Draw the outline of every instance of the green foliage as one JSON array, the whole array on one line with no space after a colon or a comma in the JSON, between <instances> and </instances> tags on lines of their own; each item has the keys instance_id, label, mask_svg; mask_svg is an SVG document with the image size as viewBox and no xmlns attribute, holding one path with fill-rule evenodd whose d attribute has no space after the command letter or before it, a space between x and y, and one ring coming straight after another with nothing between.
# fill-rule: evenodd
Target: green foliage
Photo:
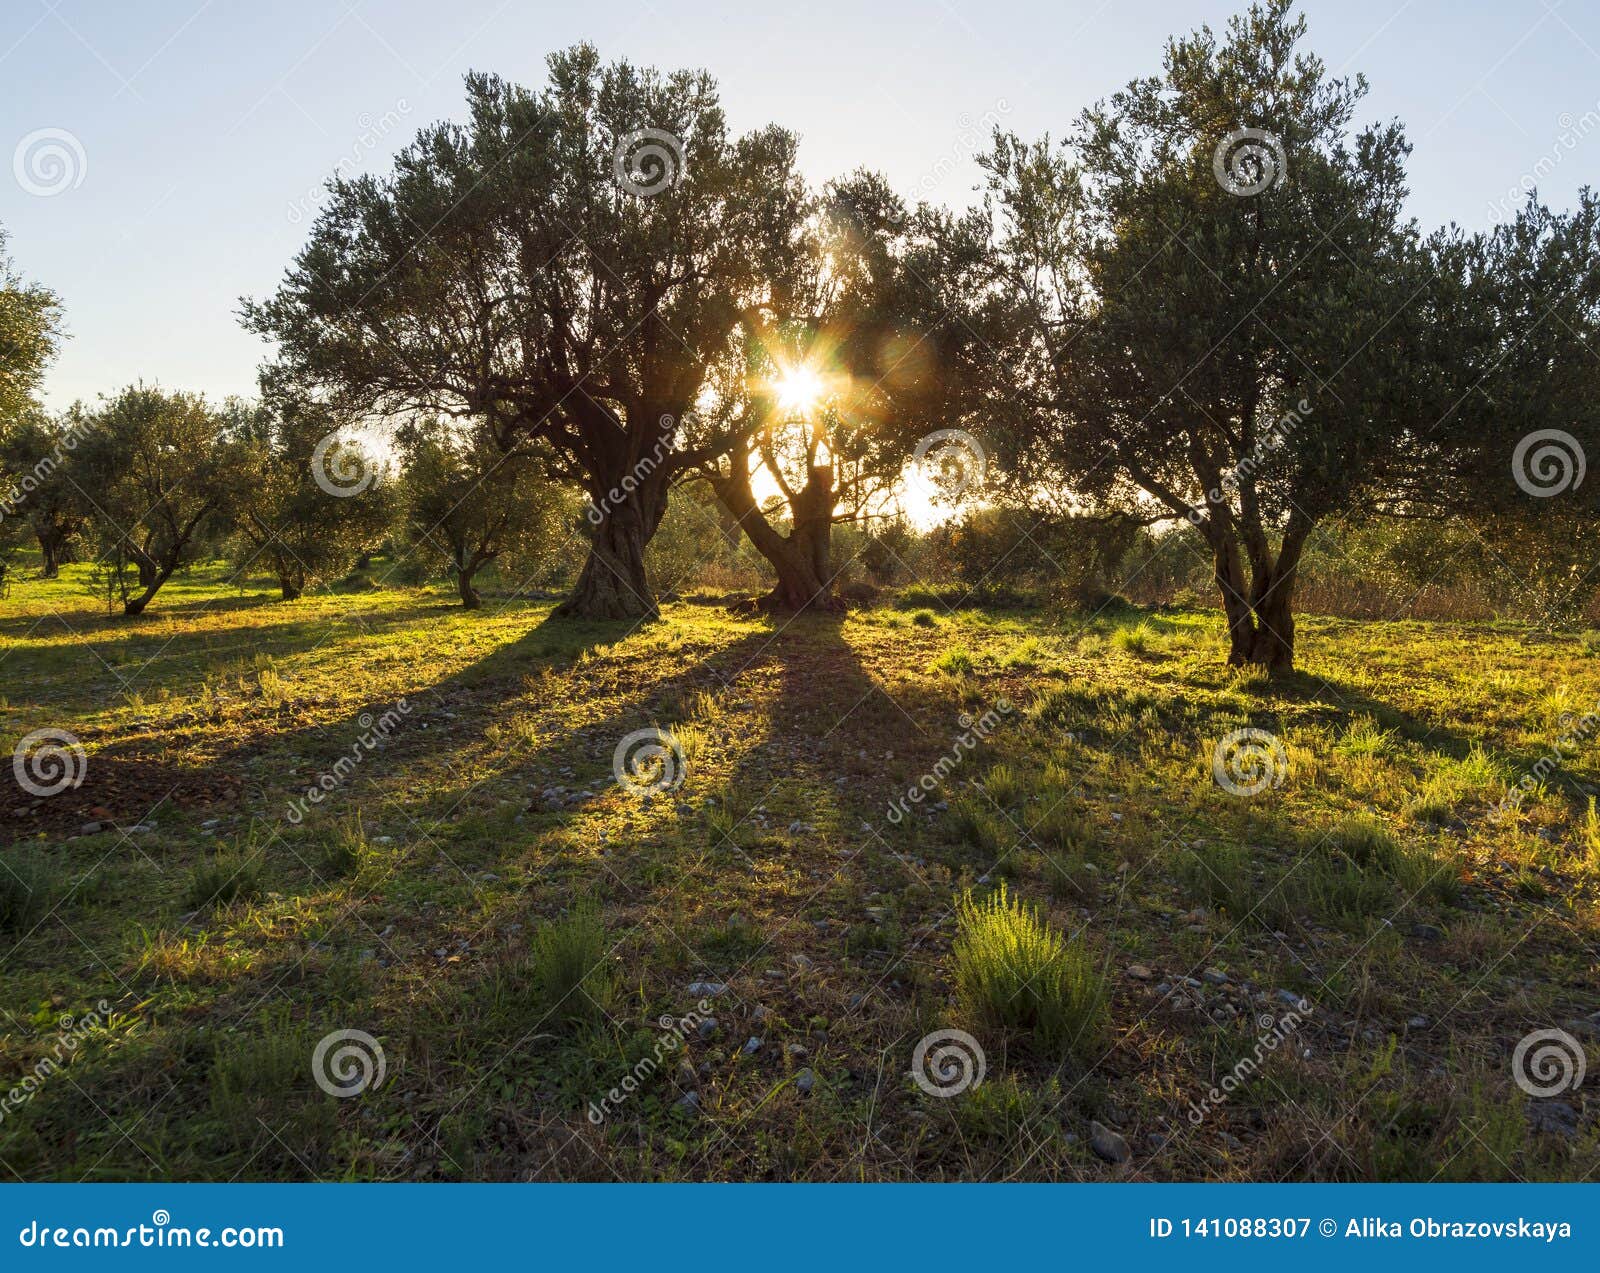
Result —
<instances>
[{"instance_id":1,"label":"green foliage","mask_svg":"<svg viewBox=\"0 0 1600 1273\"><path fill-rule=\"evenodd\" d=\"M247 851L223 851L201 862L193 869L185 894L187 905L196 910L211 906L228 906L234 903L255 900L262 891L259 857Z\"/></svg>"},{"instance_id":2,"label":"green foliage","mask_svg":"<svg viewBox=\"0 0 1600 1273\"><path fill-rule=\"evenodd\" d=\"M0 932L27 933L47 912L55 885L55 874L44 859L30 854L8 853L0 862Z\"/></svg>"},{"instance_id":3,"label":"green foliage","mask_svg":"<svg viewBox=\"0 0 1600 1273\"><path fill-rule=\"evenodd\" d=\"M616 993L616 977L610 962L610 944L598 906L585 902L574 905L565 917L543 922L534 933L526 972L529 991L542 1011L558 1021L589 1022L603 1021Z\"/></svg>"},{"instance_id":4,"label":"green foliage","mask_svg":"<svg viewBox=\"0 0 1600 1273\"><path fill-rule=\"evenodd\" d=\"M1042 1051L1089 1060L1104 1038L1107 1025L1108 987L1086 948L1051 928L1034 907L1010 895L1003 883L997 891L979 901L970 891L957 902L959 931L952 947L957 998L962 1011L976 1023L1027 1032Z\"/></svg>"}]
</instances>

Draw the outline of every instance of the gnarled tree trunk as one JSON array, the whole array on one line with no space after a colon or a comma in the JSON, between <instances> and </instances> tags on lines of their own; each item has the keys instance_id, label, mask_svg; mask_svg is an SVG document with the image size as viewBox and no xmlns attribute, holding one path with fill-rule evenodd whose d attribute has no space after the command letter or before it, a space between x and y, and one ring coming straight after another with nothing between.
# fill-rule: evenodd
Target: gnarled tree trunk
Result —
<instances>
[{"instance_id":1,"label":"gnarled tree trunk","mask_svg":"<svg viewBox=\"0 0 1600 1273\"><path fill-rule=\"evenodd\" d=\"M637 483L624 484L621 474L616 484L593 496L589 515L593 524L588 557L571 595L555 610L559 616L596 620L652 619L658 615L658 608L645 574L644 549L658 527L666 509L667 489L665 478L653 475Z\"/></svg>"},{"instance_id":2,"label":"gnarled tree trunk","mask_svg":"<svg viewBox=\"0 0 1600 1273\"><path fill-rule=\"evenodd\" d=\"M810 470L806 485L796 494L791 506L793 525L789 535L782 535L767 521L753 495L746 457L735 453L731 477L712 480L719 499L777 574L777 585L757 603L762 609L788 611L840 608L832 592L831 541L834 501L831 467L818 465Z\"/></svg>"},{"instance_id":3,"label":"gnarled tree trunk","mask_svg":"<svg viewBox=\"0 0 1600 1273\"><path fill-rule=\"evenodd\" d=\"M1252 545L1250 578L1247 582L1237 539L1227 528L1215 525L1206 532L1214 554L1214 574L1222 596L1230 647L1228 659L1229 666L1261 666L1274 673L1293 670L1295 638L1293 599L1299 562L1310 526L1296 525L1290 527L1275 558L1264 542Z\"/></svg>"}]
</instances>

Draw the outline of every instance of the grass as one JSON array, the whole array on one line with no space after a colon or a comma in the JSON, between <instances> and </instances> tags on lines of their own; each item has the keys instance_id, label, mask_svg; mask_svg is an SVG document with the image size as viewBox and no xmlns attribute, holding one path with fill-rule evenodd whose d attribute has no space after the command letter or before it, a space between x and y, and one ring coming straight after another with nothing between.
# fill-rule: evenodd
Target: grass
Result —
<instances>
[{"instance_id":1,"label":"grass","mask_svg":"<svg viewBox=\"0 0 1600 1273\"><path fill-rule=\"evenodd\" d=\"M647 626L556 621L552 602L496 599L468 615L442 590L383 585L278 603L266 579L228 587L220 564L177 577L140 621L103 614L82 590L82 566L48 582L20 575L0 617L0 737L68 728L88 755L83 785L54 797L0 802L1 1086L10 1088L56 1046L60 1018L108 1001L121 1021L0 1123L0 1160L26 1179L1102 1179L1087 1123L1116 1125L1136 1151L1129 1171L1151 1179L1577 1179L1600 1168L1590 1102L1574 1137L1542 1130L1508 1066L1517 1039L1594 1013L1600 965L1600 752L1568 747L1552 769L1553 720L1600 700L1600 665L1580 637L1500 627L1300 617L1300 672L1275 679L1223 667L1220 616L1208 611L989 609L935 592L841 615L777 619L678 602ZM905 1082L913 1044L956 1017L985 1047L987 1079L957 1099L937 1101ZM388 1078L356 1100L332 1101L310 1082L310 1050L337 1029L380 1039ZM1218 787L1210 767L1214 740L1246 724L1274 734L1291 763L1282 783L1243 799ZM1282 1012L1281 990L1313 1005L1268 1069L1193 1127L1184 1111L1254 1046L1262 1015ZM617 787L611 757L623 736L656 727L684 756L679 787L648 802ZM586 1111L647 1060L649 1073L597 1126ZM967 724L1003 699L1014 708L979 733ZM397 725L372 745L373 721L392 711Z\"/></svg>"},{"instance_id":2,"label":"grass","mask_svg":"<svg viewBox=\"0 0 1600 1273\"><path fill-rule=\"evenodd\" d=\"M952 948L955 989L959 1007L977 1025L1025 1032L1042 1052L1088 1060L1106 1035L1108 988L1090 953L1079 943L1066 938L1043 919L1038 908L1010 894L1003 882L997 891L979 900L969 890L957 904L958 933Z\"/></svg>"}]
</instances>

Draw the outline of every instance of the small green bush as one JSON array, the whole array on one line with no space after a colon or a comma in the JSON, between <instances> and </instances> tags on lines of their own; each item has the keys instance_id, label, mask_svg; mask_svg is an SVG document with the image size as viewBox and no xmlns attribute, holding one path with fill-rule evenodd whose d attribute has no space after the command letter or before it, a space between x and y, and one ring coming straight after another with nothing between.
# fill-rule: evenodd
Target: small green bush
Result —
<instances>
[{"instance_id":1,"label":"small green bush","mask_svg":"<svg viewBox=\"0 0 1600 1273\"><path fill-rule=\"evenodd\" d=\"M1035 908L1010 895L1003 883L998 891L979 901L970 890L958 901L959 931L953 946L957 998L964 1013L977 1023L1028 1032L1041 1051L1087 1059L1106 1035L1108 995L1105 979L1085 949L1050 927Z\"/></svg>"},{"instance_id":2,"label":"small green bush","mask_svg":"<svg viewBox=\"0 0 1600 1273\"><path fill-rule=\"evenodd\" d=\"M589 902L576 904L565 917L542 924L534 933L528 971L529 986L543 1011L554 1017L569 1021L594 1021L603 1019L615 995L616 985L610 962L606 933L598 906Z\"/></svg>"}]
</instances>

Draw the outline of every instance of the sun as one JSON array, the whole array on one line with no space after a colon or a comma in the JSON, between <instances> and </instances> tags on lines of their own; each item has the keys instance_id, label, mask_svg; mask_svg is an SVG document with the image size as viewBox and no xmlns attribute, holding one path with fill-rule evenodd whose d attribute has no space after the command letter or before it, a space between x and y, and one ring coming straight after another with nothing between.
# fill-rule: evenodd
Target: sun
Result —
<instances>
[{"instance_id":1,"label":"sun","mask_svg":"<svg viewBox=\"0 0 1600 1273\"><path fill-rule=\"evenodd\" d=\"M821 377L811 368L803 365L783 369L773 383L779 406L788 412L799 415L807 415L813 410L823 395L824 387Z\"/></svg>"}]
</instances>

